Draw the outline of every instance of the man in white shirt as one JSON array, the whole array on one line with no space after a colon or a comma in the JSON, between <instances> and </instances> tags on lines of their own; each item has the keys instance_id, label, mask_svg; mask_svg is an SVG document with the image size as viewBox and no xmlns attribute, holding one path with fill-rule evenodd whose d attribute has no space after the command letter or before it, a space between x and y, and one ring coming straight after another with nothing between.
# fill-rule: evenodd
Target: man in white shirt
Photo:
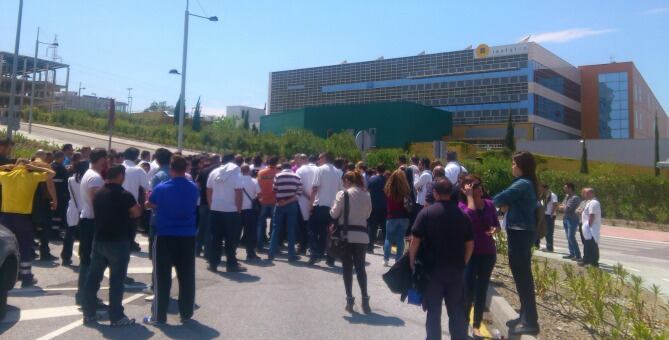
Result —
<instances>
[{"instance_id":1,"label":"man in white shirt","mask_svg":"<svg viewBox=\"0 0 669 340\"><path fill-rule=\"evenodd\" d=\"M211 239L208 271L217 272L218 265L221 261L222 242L225 238L226 267L228 272L243 272L247 269L239 265L236 255L236 249L240 240L241 228L241 213L243 201L243 186L240 167L234 163L235 155L231 154L224 156L221 166L210 173L207 182L207 197L210 208L210 227Z\"/></svg>"},{"instance_id":2,"label":"man in white shirt","mask_svg":"<svg viewBox=\"0 0 669 340\"><path fill-rule=\"evenodd\" d=\"M599 251L600 235L602 220L601 207L600 203L595 196L594 188L585 188L584 191L585 196L584 198L587 202L581 216L584 248L583 261L578 264L582 266L589 265L599 268Z\"/></svg>"},{"instance_id":3,"label":"man in white shirt","mask_svg":"<svg viewBox=\"0 0 669 340\"><path fill-rule=\"evenodd\" d=\"M310 266L321 260L324 256L327 237L327 227L331 223L330 210L334 203L336 195L343 188L342 183L342 174L341 170L336 169L332 163L333 157L331 153L328 152L319 154L319 165L316 170L313 183L311 197L313 208L311 217L309 221L311 257L309 261ZM334 265L334 260L328 258L328 265Z\"/></svg>"},{"instance_id":4,"label":"man in white shirt","mask_svg":"<svg viewBox=\"0 0 669 340\"><path fill-rule=\"evenodd\" d=\"M301 178L303 193L298 198L301 215L298 221L298 229L297 233L298 241L298 245L297 254L306 254L306 250L308 247L309 239L309 235L307 227L307 223L309 219L312 205L311 198L313 184L317 168L315 164L318 158L312 157L311 159L304 154L300 154L297 159L299 167L295 173Z\"/></svg>"},{"instance_id":5,"label":"man in white shirt","mask_svg":"<svg viewBox=\"0 0 669 340\"><path fill-rule=\"evenodd\" d=\"M420 175L414 179L414 187L416 191L416 202L418 206L417 210L420 211L425 204L428 183L432 182L432 174L430 170L430 160L424 157L419 163Z\"/></svg>"},{"instance_id":6,"label":"man in white shirt","mask_svg":"<svg viewBox=\"0 0 669 340\"><path fill-rule=\"evenodd\" d=\"M249 164L243 164L240 168L241 172L242 192L243 193L242 202L241 218L243 229L243 239L246 250L247 260L258 260L261 258L256 254L255 249L257 242L257 216L259 205L257 201L258 194L260 191L260 187L256 179L251 177L251 170Z\"/></svg>"},{"instance_id":7,"label":"man in white shirt","mask_svg":"<svg viewBox=\"0 0 669 340\"><path fill-rule=\"evenodd\" d=\"M131 194L132 194L136 202L143 203L139 200L140 192L140 188L142 188L145 195L148 192L150 187L146 172L135 163L139 156L139 149L131 147L124 150L124 160L122 164L125 169L125 178L122 187ZM140 221L139 217L131 222L133 225L131 239L131 251L141 251L139 244L135 241L136 233Z\"/></svg>"},{"instance_id":8,"label":"man in white shirt","mask_svg":"<svg viewBox=\"0 0 669 340\"><path fill-rule=\"evenodd\" d=\"M555 221L558 205L558 199L557 195L550 190L548 184L543 184L540 188L540 201L545 211L545 220L547 228L545 239L546 239L546 247L540 250L546 252L554 252L553 244L553 240ZM540 239L536 239L535 246L540 249Z\"/></svg>"},{"instance_id":9,"label":"man in white shirt","mask_svg":"<svg viewBox=\"0 0 669 340\"><path fill-rule=\"evenodd\" d=\"M106 149L97 148L90 153L90 167L85 173L80 181L81 209L79 228L79 242L78 253L80 261L80 266L78 278L78 289L75 298L76 304L81 305L84 294L84 284L89 271L94 233L95 229L94 222L93 198L98 189L102 188L105 184L101 174L105 172L108 166Z\"/></svg>"},{"instance_id":10,"label":"man in white shirt","mask_svg":"<svg viewBox=\"0 0 669 340\"><path fill-rule=\"evenodd\" d=\"M447 164L445 167L445 175L454 186L455 189L459 184L459 178L461 173L466 175L467 171L457 160L457 153L453 151L449 151L451 152L447 152Z\"/></svg>"}]
</instances>

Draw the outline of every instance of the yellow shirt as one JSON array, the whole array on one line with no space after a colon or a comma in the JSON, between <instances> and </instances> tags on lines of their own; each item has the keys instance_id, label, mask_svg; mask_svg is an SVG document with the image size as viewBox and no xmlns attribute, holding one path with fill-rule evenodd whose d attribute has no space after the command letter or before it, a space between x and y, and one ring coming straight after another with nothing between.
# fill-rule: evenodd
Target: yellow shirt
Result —
<instances>
[{"instance_id":1,"label":"yellow shirt","mask_svg":"<svg viewBox=\"0 0 669 340\"><path fill-rule=\"evenodd\" d=\"M29 171L23 166L17 166L11 171L0 171L0 184L2 187L2 202L1 211L4 213L31 214L33 207L33 200L37 187L40 182L44 182L47 178L47 174L43 172L33 172Z\"/></svg>"}]
</instances>

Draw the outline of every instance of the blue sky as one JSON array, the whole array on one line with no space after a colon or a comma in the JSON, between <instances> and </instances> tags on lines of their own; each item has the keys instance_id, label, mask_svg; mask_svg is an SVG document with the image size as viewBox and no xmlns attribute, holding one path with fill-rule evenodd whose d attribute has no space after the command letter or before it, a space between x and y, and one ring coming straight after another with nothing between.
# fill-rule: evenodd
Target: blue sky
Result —
<instances>
[{"instance_id":1,"label":"blue sky","mask_svg":"<svg viewBox=\"0 0 669 340\"><path fill-rule=\"evenodd\" d=\"M665 109L669 107L669 1L476 1L345 0L333 1L309 0L191 0L191 11L203 15L216 15L221 19L218 23L192 18L190 24L187 95L187 104L191 108L200 95L207 114L223 114L226 105L249 105L262 108L266 102L269 72L296 68L335 64L345 60L352 62L412 55L425 51L429 53L457 50L481 43L496 45L513 43L530 34L545 47L574 65L605 63L611 61L634 61ZM20 53L32 56L37 26L42 28L42 41L49 41L58 33L60 57L71 65L70 88L76 90L80 81L86 89L83 93L126 99L128 86L133 88L134 110L143 109L153 100L166 100L173 105L179 97L179 77L168 74L168 70L181 67L184 0L25 0ZM0 50L13 51L18 0L0 0Z\"/></svg>"}]
</instances>

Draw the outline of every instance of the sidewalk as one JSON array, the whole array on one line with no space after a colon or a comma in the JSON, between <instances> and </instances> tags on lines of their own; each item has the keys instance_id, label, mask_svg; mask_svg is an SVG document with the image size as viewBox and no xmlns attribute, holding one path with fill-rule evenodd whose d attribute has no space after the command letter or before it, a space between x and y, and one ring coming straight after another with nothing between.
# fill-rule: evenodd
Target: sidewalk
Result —
<instances>
[{"instance_id":1,"label":"sidewalk","mask_svg":"<svg viewBox=\"0 0 669 340\"><path fill-rule=\"evenodd\" d=\"M601 232L601 236L643 241L656 242L662 242L669 243L669 232L655 231L626 227L602 225ZM562 219L557 219L555 222L556 227L563 227Z\"/></svg>"}]
</instances>

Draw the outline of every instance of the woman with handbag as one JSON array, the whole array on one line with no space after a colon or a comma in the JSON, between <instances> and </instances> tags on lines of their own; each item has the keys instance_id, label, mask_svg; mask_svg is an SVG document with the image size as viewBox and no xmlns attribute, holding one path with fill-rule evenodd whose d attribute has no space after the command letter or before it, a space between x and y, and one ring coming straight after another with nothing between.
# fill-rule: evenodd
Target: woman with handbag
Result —
<instances>
[{"instance_id":1,"label":"woman with handbag","mask_svg":"<svg viewBox=\"0 0 669 340\"><path fill-rule=\"evenodd\" d=\"M68 266L72 263L71 259L72 255L74 238L78 230L77 230L81 210L80 205L82 201L80 190L80 185L81 179L89 167L88 162L82 161L76 161L76 153L73 159L73 164L72 168L74 173L68 180L69 200L66 213L66 218L68 227L65 234L61 255L62 266Z\"/></svg>"},{"instance_id":2,"label":"woman with handbag","mask_svg":"<svg viewBox=\"0 0 669 340\"><path fill-rule=\"evenodd\" d=\"M386 229L384 247L384 265L388 268L391 251L391 247L393 243L397 245L397 252L395 258L396 262L403 255L404 249L404 240L406 232L409 226L410 211L413 201L410 197L411 190L404 171L402 170L396 170L391 174L386 183L384 190L386 196L387 210Z\"/></svg>"},{"instance_id":3,"label":"woman with handbag","mask_svg":"<svg viewBox=\"0 0 669 340\"><path fill-rule=\"evenodd\" d=\"M352 271L355 266L357 279L361 290L362 300L362 308L364 313L372 313L369 304L369 297L367 291L367 277L365 267L365 259L369 236L366 225L371 212L371 198L369 194L364 188L364 181L361 173L354 171L348 171L343 177L344 190L337 193L334 204L330 211L331 217L337 220L343 242L343 250L341 258L343 270L343 276L347 299L346 312L353 313L354 299L352 292Z\"/></svg>"}]
</instances>

